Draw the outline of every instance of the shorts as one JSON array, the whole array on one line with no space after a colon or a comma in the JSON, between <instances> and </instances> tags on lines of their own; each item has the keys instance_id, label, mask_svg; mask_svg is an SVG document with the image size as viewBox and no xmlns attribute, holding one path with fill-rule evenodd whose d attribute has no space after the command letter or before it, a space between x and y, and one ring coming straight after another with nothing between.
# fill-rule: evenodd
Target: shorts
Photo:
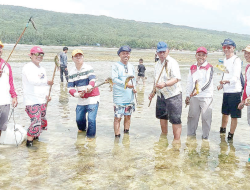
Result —
<instances>
[{"instance_id":1,"label":"shorts","mask_svg":"<svg viewBox=\"0 0 250 190\"><path fill-rule=\"evenodd\" d=\"M238 109L238 106L241 101L241 92L237 92L239 93L224 93L223 96L222 110L222 114L227 115L231 115L231 118L241 118L241 110Z\"/></svg>"},{"instance_id":2,"label":"shorts","mask_svg":"<svg viewBox=\"0 0 250 190\"><path fill-rule=\"evenodd\" d=\"M180 94L175 96L167 99L166 100L162 94L161 93L161 97L157 96L156 111L156 118L161 119L169 120L171 124L181 124L182 105L182 93Z\"/></svg>"},{"instance_id":3,"label":"shorts","mask_svg":"<svg viewBox=\"0 0 250 190\"><path fill-rule=\"evenodd\" d=\"M118 118L122 118L123 115L131 115L134 110L135 112L135 104L133 103L127 103L123 104L118 104L120 105L115 104L114 107L114 117Z\"/></svg>"},{"instance_id":4,"label":"shorts","mask_svg":"<svg viewBox=\"0 0 250 190\"><path fill-rule=\"evenodd\" d=\"M139 82L140 80L141 79L144 83L145 81L145 76L137 76L137 77L136 81Z\"/></svg>"},{"instance_id":5,"label":"shorts","mask_svg":"<svg viewBox=\"0 0 250 190\"><path fill-rule=\"evenodd\" d=\"M10 107L10 104L6 104L8 105L0 105L0 131L5 131L7 129L8 119Z\"/></svg>"}]
</instances>

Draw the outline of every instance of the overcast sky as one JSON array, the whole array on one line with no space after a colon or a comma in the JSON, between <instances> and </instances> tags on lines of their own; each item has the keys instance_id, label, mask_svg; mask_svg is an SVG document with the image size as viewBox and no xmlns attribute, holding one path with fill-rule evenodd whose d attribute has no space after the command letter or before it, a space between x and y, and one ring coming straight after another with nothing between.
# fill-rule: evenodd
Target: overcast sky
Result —
<instances>
[{"instance_id":1,"label":"overcast sky","mask_svg":"<svg viewBox=\"0 0 250 190\"><path fill-rule=\"evenodd\" d=\"M104 15L116 18L148 22L153 22L160 23L164 22L176 25L182 25L200 28L244 34L250 34L250 13L249 9L250 5L250 0L204 0L206 1L198 0L69 0L60 1L58 0L45 0L41 1L19 0L0 0L0 4L4 4L21 6L40 9L62 12L82 14L100 15Z\"/></svg>"}]
</instances>

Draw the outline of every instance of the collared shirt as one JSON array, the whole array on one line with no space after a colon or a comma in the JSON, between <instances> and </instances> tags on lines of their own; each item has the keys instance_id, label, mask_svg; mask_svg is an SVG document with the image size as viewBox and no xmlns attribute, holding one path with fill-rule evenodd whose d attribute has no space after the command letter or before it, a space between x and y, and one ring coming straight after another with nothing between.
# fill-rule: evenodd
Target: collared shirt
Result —
<instances>
[{"instance_id":1,"label":"collared shirt","mask_svg":"<svg viewBox=\"0 0 250 190\"><path fill-rule=\"evenodd\" d=\"M230 73L224 73L223 79L221 80L227 80L231 82L223 85L223 89L224 93L234 93L241 92L242 90L241 82L240 78L241 70L241 59L237 56L235 55L228 59L225 58L224 61L224 65L228 71Z\"/></svg>"},{"instance_id":2,"label":"collared shirt","mask_svg":"<svg viewBox=\"0 0 250 190\"><path fill-rule=\"evenodd\" d=\"M181 85L181 81L180 83L181 78L179 66L177 61L168 55L166 59L168 60L167 66L167 70L165 67L164 69L158 82L158 83L165 82L166 82L171 79L174 78L178 79L178 82L171 86L168 86L161 89L157 89L156 87L156 92L158 96L161 96L161 94L163 95L165 99L167 99L177 95L181 93L182 92ZM165 62L161 63L160 59L156 64L155 67L155 82L156 82L161 72L163 65L164 67Z\"/></svg>"},{"instance_id":3,"label":"collared shirt","mask_svg":"<svg viewBox=\"0 0 250 190\"><path fill-rule=\"evenodd\" d=\"M1 89L0 98L0 105L4 105L12 103L11 102L11 98L17 97L17 95L14 88L13 79L12 71L10 65L7 63L1 58L0 59L0 68L2 69L5 64L5 66L3 70L2 76L0 78L0 85Z\"/></svg>"},{"instance_id":4,"label":"collared shirt","mask_svg":"<svg viewBox=\"0 0 250 190\"><path fill-rule=\"evenodd\" d=\"M83 98L80 97L79 92L82 91L86 90L87 88L89 89L95 86L96 77L93 69L91 66L85 63L84 62L80 70L76 70L78 69L75 67L69 72L68 89L69 93L74 97L78 98L78 105L86 105L95 104L99 102L100 102L100 95L98 87L93 89L90 93L85 93Z\"/></svg>"},{"instance_id":5,"label":"collared shirt","mask_svg":"<svg viewBox=\"0 0 250 190\"><path fill-rule=\"evenodd\" d=\"M65 52L61 52L60 55L60 66L67 66L67 56Z\"/></svg>"},{"instance_id":6,"label":"collared shirt","mask_svg":"<svg viewBox=\"0 0 250 190\"><path fill-rule=\"evenodd\" d=\"M129 63L126 65L120 62L118 62L112 65L112 79L114 84L113 87L113 100L114 104L118 104L116 105L127 103L133 103L134 101L134 94L132 90L133 89L128 88L124 89L125 83L126 78L129 76L134 76L135 78L135 73L133 65ZM136 81L134 77L133 82L134 87L136 85Z\"/></svg>"},{"instance_id":7,"label":"collared shirt","mask_svg":"<svg viewBox=\"0 0 250 190\"><path fill-rule=\"evenodd\" d=\"M245 83L243 95L242 99L244 100L250 96L250 65L249 63L246 67L245 72Z\"/></svg>"},{"instance_id":8,"label":"collared shirt","mask_svg":"<svg viewBox=\"0 0 250 190\"><path fill-rule=\"evenodd\" d=\"M45 69L41 66L36 66L34 63L30 62L26 64L25 64L22 70L22 77L23 91L24 105L42 104L46 103L46 97L48 94L49 90L49 86L47 83L47 77Z\"/></svg>"},{"instance_id":9,"label":"collared shirt","mask_svg":"<svg viewBox=\"0 0 250 190\"><path fill-rule=\"evenodd\" d=\"M213 66L206 61L199 67L197 63L196 63L190 67L190 68L187 81L186 96L189 97L193 90L195 86L195 82L198 81L199 90L199 94L198 94L194 97L212 97L213 95Z\"/></svg>"}]
</instances>

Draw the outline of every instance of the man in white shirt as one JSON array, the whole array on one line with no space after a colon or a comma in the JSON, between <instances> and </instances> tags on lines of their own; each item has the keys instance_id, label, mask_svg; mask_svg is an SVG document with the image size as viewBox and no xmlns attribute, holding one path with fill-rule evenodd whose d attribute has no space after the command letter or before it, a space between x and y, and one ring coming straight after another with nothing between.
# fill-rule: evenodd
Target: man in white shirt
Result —
<instances>
[{"instance_id":1,"label":"man in white shirt","mask_svg":"<svg viewBox=\"0 0 250 190\"><path fill-rule=\"evenodd\" d=\"M199 47L196 52L195 56L197 61L194 65L191 66L189 71L186 90L186 99L185 101L187 105L190 104L188 115L187 128L187 136L195 136L198 125L198 122L201 114L202 124L202 139L208 139L211 126L212 118L213 84L213 66L206 61L207 55L207 49L204 47Z\"/></svg>"},{"instance_id":2,"label":"man in white shirt","mask_svg":"<svg viewBox=\"0 0 250 190\"><path fill-rule=\"evenodd\" d=\"M156 110L156 118L160 119L160 122L162 133L167 135L168 131L168 119L172 124L173 132L174 136L174 140L180 140L180 137L182 129L181 121L182 105L182 91L180 82L181 78L179 66L176 60L169 56L169 50L167 44L164 42L159 42L157 46L157 55L159 56L159 60L155 66L155 84L157 81L156 88L157 99ZM151 92L149 96L149 101L155 96L155 92ZM163 67L165 67L162 73L161 72ZM167 60L167 66L164 65ZM159 81L157 82L158 77Z\"/></svg>"},{"instance_id":3,"label":"man in white shirt","mask_svg":"<svg viewBox=\"0 0 250 190\"><path fill-rule=\"evenodd\" d=\"M225 56L224 61L224 65L227 69L227 73L224 73L221 82L220 80L220 85L216 88L219 90L223 88L223 93L222 114L222 124L220 129L220 133L226 133L226 128L229 118L229 114L231 117L231 124L230 131L228 134L228 140L233 140L233 136L237 126L237 119L242 117L241 116L241 111L242 110L238 109L238 106L241 101L242 87L240 78L241 72L241 61L239 57L234 54L234 51L236 47L236 45L234 41L230 39L225 39L223 43L222 42L222 46Z\"/></svg>"}]
</instances>

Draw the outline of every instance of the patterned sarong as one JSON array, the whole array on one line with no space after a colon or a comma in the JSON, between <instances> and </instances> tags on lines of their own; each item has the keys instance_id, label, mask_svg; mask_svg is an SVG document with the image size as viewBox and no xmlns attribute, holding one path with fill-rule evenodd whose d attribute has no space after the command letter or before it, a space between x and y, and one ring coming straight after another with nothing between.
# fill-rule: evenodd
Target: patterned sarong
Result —
<instances>
[{"instance_id":1,"label":"patterned sarong","mask_svg":"<svg viewBox=\"0 0 250 190\"><path fill-rule=\"evenodd\" d=\"M37 137L41 135L39 134L43 131L41 130L47 130L47 120L45 116L46 114L46 105L44 104L34 104L36 105L26 106L25 112L26 111L31 120L31 124L29 128L28 129L27 134L28 136Z\"/></svg>"}]
</instances>

